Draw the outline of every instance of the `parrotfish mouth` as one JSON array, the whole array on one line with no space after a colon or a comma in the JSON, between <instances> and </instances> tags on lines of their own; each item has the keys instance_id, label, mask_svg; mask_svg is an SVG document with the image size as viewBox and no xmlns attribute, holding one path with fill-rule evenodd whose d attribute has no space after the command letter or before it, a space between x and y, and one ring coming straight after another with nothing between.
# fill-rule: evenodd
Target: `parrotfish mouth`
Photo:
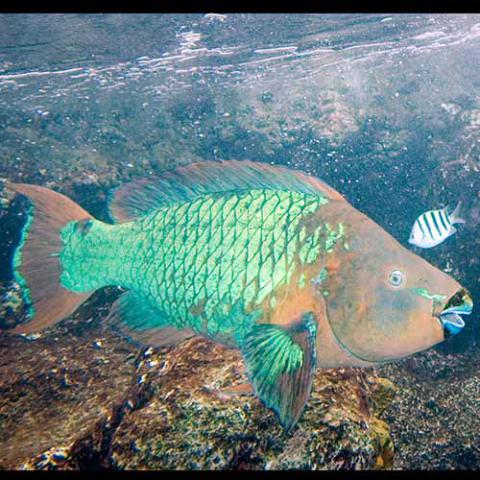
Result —
<instances>
[{"instance_id":1,"label":"parrotfish mouth","mask_svg":"<svg viewBox=\"0 0 480 480\"><path fill-rule=\"evenodd\" d=\"M473 302L467 290L461 289L454 295L450 299L446 304L444 310L437 316L444 330L445 339L458 333L464 328L465 323L461 315L468 315L472 312Z\"/></svg>"}]
</instances>

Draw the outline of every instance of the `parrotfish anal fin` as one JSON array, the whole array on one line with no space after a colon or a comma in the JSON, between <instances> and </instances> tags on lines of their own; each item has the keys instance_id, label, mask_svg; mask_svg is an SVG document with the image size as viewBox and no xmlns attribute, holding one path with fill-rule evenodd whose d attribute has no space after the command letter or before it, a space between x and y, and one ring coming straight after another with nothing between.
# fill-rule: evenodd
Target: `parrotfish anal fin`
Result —
<instances>
[{"instance_id":1,"label":"parrotfish anal fin","mask_svg":"<svg viewBox=\"0 0 480 480\"><path fill-rule=\"evenodd\" d=\"M279 325L259 324L253 327L242 344L242 351L246 364L246 370L257 394L264 403L278 414L281 422L288 431L292 429L299 419L309 398L316 367L316 322L312 313L305 313L300 320L287 328Z\"/></svg>"},{"instance_id":2,"label":"parrotfish anal fin","mask_svg":"<svg viewBox=\"0 0 480 480\"><path fill-rule=\"evenodd\" d=\"M182 201L189 201L202 195L207 194L250 189L267 189L295 191L329 198L333 200L345 200L339 193L317 178L285 167L247 161L230 161L206 161L193 164L165 172L160 175L137 180L121 186L114 192L110 207L110 216L117 221L127 221L143 215L155 209Z\"/></svg>"},{"instance_id":3,"label":"parrotfish anal fin","mask_svg":"<svg viewBox=\"0 0 480 480\"><path fill-rule=\"evenodd\" d=\"M179 330L173 327L169 324L169 320L165 313L154 306L143 296L133 291L128 291L120 296L113 304L109 315L106 320L106 324L112 327L131 341L145 345L149 345L162 347L175 345L183 341L196 335L191 329Z\"/></svg>"}]
</instances>

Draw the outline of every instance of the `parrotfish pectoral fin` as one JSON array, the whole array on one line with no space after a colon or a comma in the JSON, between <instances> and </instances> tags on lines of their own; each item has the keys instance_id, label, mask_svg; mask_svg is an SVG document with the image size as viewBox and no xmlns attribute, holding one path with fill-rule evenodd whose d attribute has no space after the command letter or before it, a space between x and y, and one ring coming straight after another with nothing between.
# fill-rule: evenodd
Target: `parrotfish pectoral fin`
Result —
<instances>
[{"instance_id":1,"label":"parrotfish pectoral fin","mask_svg":"<svg viewBox=\"0 0 480 480\"><path fill-rule=\"evenodd\" d=\"M252 162L247 160L241 161L229 160L227 161L204 161L164 172L160 175L136 180L121 186L113 192L110 205L110 216L117 221L128 221L159 208L183 201L190 201L204 194L219 193L249 189L266 189L295 191L328 198L334 200L346 201L339 193L319 179L301 172L284 167Z\"/></svg>"},{"instance_id":2,"label":"parrotfish pectoral fin","mask_svg":"<svg viewBox=\"0 0 480 480\"><path fill-rule=\"evenodd\" d=\"M299 321L286 328L280 325L258 324L248 333L241 347L245 359L247 372L257 394L267 407L272 408L279 416L281 422L288 431L292 429L300 418L310 394L316 366L316 322L312 313L305 313Z\"/></svg>"},{"instance_id":3,"label":"parrotfish pectoral fin","mask_svg":"<svg viewBox=\"0 0 480 480\"><path fill-rule=\"evenodd\" d=\"M149 302L148 299L139 294L134 291L128 291L120 296L113 304L109 315L106 320L105 324L110 326L131 341L145 345L149 345L163 347L176 345L182 341L195 336L195 333L190 329L179 330L169 325L169 320L165 313L164 313Z\"/></svg>"}]
</instances>

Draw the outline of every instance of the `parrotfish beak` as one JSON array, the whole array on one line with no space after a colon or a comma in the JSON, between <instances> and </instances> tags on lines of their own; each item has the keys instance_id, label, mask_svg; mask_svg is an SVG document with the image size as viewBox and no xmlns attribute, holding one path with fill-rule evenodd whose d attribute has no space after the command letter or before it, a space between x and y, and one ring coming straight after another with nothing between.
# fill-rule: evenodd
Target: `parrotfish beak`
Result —
<instances>
[{"instance_id":1,"label":"parrotfish beak","mask_svg":"<svg viewBox=\"0 0 480 480\"><path fill-rule=\"evenodd\" d=\"M473 306L473 302L468 291L462 288L456 294L452 296L446 304L444 309L439 313L438 318L444 330L444 334L445 338L455 335L461 331L465 325L462 315L468 315L471 313Z\"/></svg>"}]
</instances>

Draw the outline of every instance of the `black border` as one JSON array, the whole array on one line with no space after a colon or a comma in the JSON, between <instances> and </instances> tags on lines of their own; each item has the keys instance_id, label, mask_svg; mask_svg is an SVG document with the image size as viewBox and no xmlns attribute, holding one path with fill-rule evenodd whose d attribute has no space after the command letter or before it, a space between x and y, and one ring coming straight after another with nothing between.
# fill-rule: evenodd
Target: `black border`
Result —
<instances>
[{"instance_id":1,"label":"black border","mask_svg":"<svg viewBox=\"0 0 480 480\"><path fill-rule=\"evenodd\" d=\"M445 2L382 1L376 0L365 0L353 2L344 1L300 0L293 2L238 0L234 3L230 0L205 0L201 1L183 0L168 1L162 0L137 0L130 2L99 0L46 0L34 2L16 2L4 0L0 8L0 14L5 13L19 14L24 13L208 13L351 13L476 13L480 14L480 2L460 0ZM276 478L344 478L350 480L360 478L405 478L422 476L422 480L441 478L478 478L478 471L417 471L413 470L393 471L266 471L173 471L123 472L122 471L100 471L102 478L114 477L123 478L131 478L147 476L151 478L187 478L211 478L215 476L255 479L262 477ZM27 476L69 478L86 478L91 472L60 471L36 472L1 471L2 478L23 478Z\"/></svg>"},{"instance_id":2,"label":"black border","mask_svg":"<svg viewBox=\"0 0 480 480\"><path fill-rule=\"evenodd\" d=\"M301 13L426 13L480 13L480 2L473 0L442 1L410 0L392 0L388 1L382 0L344 0L340 1L326 0L297 0L293 1L229 0L137 0L133 1L93 0L48 0L19 2L10 0L3 0L0 6L0 13L145 13L149 12L168 13Z\"/></svg>"}]
</instances>

